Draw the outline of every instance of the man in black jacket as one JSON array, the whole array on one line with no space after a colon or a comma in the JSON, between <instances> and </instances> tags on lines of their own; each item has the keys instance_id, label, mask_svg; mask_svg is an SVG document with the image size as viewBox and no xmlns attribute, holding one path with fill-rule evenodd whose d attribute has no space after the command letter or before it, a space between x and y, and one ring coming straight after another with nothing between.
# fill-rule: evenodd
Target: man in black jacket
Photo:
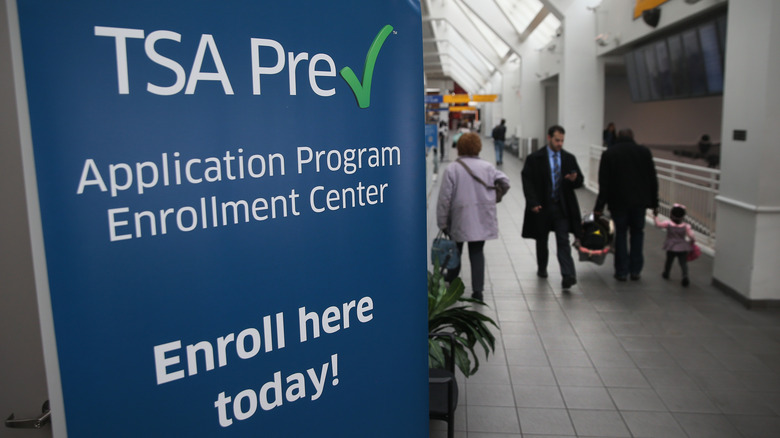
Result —
<instances>
[{"instance_id":1,"label":"man in black jacket","mask_svg":"<svg viewBox=\"0 0 780 438\"><path fill-rule=\"evenodd\" d=\"M615 247L614 276L619 281L625 281L629 275L632 280L639 280L643 266L643 246L646 209L650 208L656 210L658 206L658 183L656 171L651 152L647 147L637 145L633 138L633 133L629 128L619 132L616 144L602 154L599 169L599 192L594 209L595 215L600 215L607 204L615 224ZM630 232L630 241L626 238Z\"/></svg>"},{"instance_id":2,"label":"man in black jacket","mask_svg":"<svg viewBox=\"0 0 780 438\"><path fill-rule=\"evenodd\" d=\"M568 289L576 283L576 272L569 242L568 234L573 233L577 239L582 236L580 210L574 189L582 187L583 178L575 156L563 150L565 131L561 126L555 125L549 128L547 138L548 142L546 146L527 157L522 172L522 180L526 203L522 237L536 239L538 276L546 279L548 275L546 270L549 256L548 247L549 231L555 231L557 250L557 256L563 278L562 283L563 289Z\"/></svg>"},{"instance_id":3,"label":"man in black jacket","mask_svg":"<svg viewBox=\"0 0 780 438\"><path fill-rule=\"evenodd\" d=\"M497 165L503 165L503 151L505 143L506 123L505 119L502 119L499 125L494 128L491 135L494 141L495 155Z\"/></svg>"}]
</instances>

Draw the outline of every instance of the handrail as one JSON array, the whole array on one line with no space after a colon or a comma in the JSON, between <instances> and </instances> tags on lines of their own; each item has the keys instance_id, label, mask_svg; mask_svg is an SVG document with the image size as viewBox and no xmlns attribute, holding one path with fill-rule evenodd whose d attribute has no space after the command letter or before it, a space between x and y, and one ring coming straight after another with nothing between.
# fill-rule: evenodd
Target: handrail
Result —
<instances>
[{"instance_id":1,"label":"handrail","mask_svg":"<svg viewBox=\"0 0 780 438\"><path fill-rule=\"evenodd\" d=\"M686 205L687 213L687 220L691 225L696 235L697 242L708 250L714 252L716 238L716 209L717 203L715 199L719 193L720 170L666 159L653 158L655 164L659 182L659 213L668 217L670 209L674 203L680 203ZM601 155L606 148L599 145L589 145L589 160L590 168L586 180L586 187L598 192L598 171Z\"/></svg>"}]
</instances>

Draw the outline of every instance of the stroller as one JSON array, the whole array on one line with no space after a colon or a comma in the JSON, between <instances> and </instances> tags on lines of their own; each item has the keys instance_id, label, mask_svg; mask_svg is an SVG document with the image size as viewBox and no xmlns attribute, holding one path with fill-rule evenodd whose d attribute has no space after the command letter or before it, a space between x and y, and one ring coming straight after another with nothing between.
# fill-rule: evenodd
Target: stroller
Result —
<instances>
[{"instance_id":1,"label":"stroller","mask_svg":"<svg viewBox=\"0 0 780 438\"><path fill-rule=\"evenodd\" d=\"M584 216L582 220L582 229L583 235L581 239L575 242L573 246L577 249L580 261L587 261L602 265L612 247L611 247L614 236L614 224L611 219L602 215L597 218L591 213Z\"/></svg>"}]
</instances>

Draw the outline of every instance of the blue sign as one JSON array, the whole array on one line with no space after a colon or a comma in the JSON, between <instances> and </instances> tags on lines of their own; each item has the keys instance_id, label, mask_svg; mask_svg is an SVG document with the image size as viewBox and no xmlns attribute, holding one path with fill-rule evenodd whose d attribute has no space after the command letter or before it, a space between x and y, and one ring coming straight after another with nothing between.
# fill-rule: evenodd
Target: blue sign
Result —
<instances>
[{"instance_id":1,"label":"blue sign","mask_svg":"<svg viewBox=\"0 0 780 438\"><path fill-rule=\"evenodd\" d=\"M91 1L17 0L46 259L64 406L53 406L54 415L65 415L68 436L306 437L423 436L428 435L425 189L424 159L417 150L423 128L421 19L419 1L258 2L206 1Z\"/></svg>"},{"instance_id":2,"label":"blue sign","mask_svg":"<svg viewBox=\"0 0 780 438\"><path fill-rule=\"evenodd\" d=\"M441 95L425 95L424 102L427 104L443 103L443 96Z\"/></svg>"},{"instance_id":3,"label":"blue sign","mask_svg":"<svg viewBox=\"0 0 780 438\"><path fill-rule=\"evenodd\" d=\"M425 124L425 144L426 148L437 147L438 141L438 126L435 124Z\"/></svg>"}]
</instances>

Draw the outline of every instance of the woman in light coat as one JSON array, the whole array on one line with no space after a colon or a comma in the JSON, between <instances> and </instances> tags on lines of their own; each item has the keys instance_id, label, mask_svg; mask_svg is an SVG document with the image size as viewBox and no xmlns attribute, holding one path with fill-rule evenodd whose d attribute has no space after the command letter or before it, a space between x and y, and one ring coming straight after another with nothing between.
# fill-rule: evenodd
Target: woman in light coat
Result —
<instances>
[{"instance_id":1,"label":"woman in light coat","mask_svg":"<svg viewBox=\"0 0 780 438\"><path fill-rule=\"evenodd\" d=\"M484 241L498 238L498 227L496 207L496 191L488 188L475 179L468 170L488 185L499 185L508 190L510 184L507 176L488 162L479 158L482 145L479 135L475 133L462 134L457 144L459 159L447 166L442 179L437 206L437 225L456 242L459 254L462 256L464 242L468 242L468 247L472 281L472 298L483 300L484 280ZM460 267L448 272L447 280L451 281L459 275Z\"/></svg>"}]
</instances>

